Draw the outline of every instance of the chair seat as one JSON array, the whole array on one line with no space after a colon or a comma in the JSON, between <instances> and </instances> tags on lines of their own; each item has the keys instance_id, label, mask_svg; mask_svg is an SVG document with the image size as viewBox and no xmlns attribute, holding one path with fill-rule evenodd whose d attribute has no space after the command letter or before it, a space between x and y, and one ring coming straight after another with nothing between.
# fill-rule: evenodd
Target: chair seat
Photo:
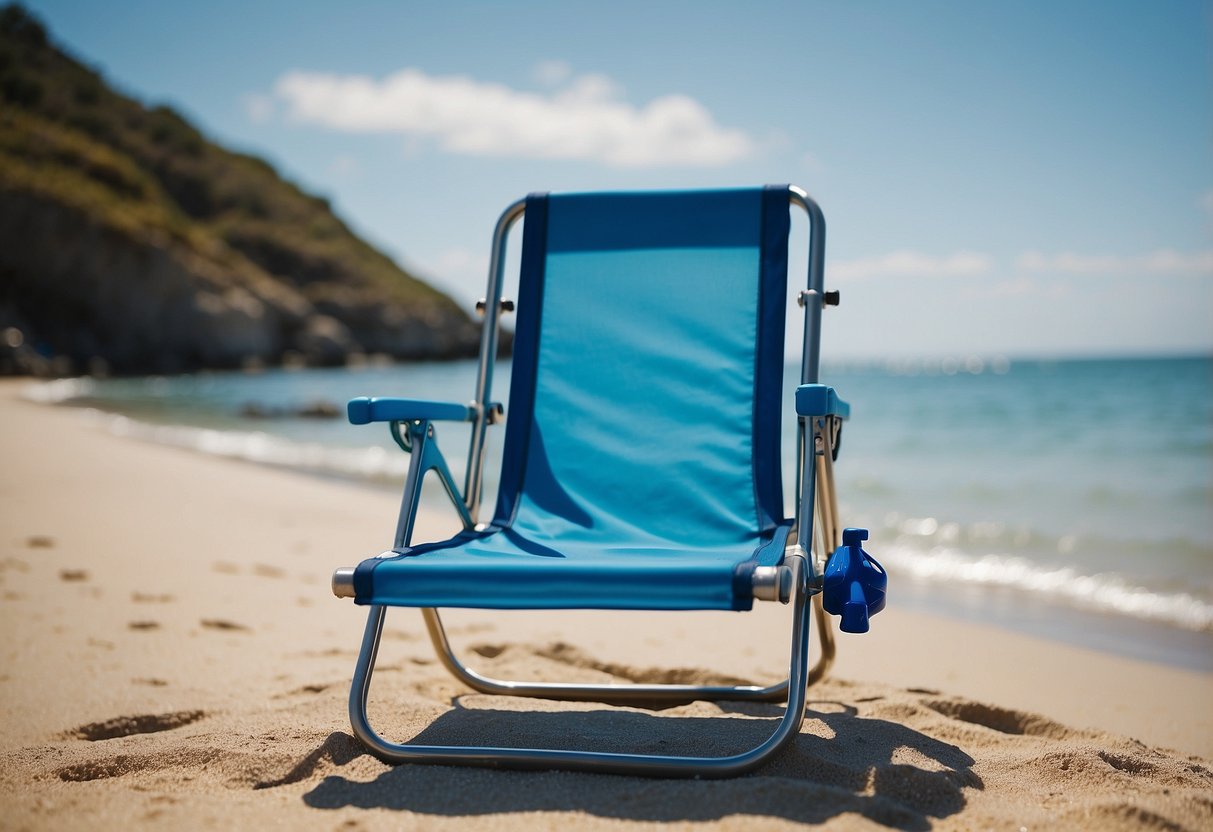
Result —
<instances>
[{"instance_id":1,"label":"chair seat","mask_svg":"<svg viewBox=\"0 0 1213 832\"><path fill-rule=\"evenodd\" d=\"M749 610L752 606L751 580L754 567L780 563L791 524L783 524L763 534L719 546L684 546L674 541L640 538L633 540L548 540L510 528L463 533L447 541L398 550L395 556L373 558L360 563L354 574L355 603L407 607L461 607L510 609Z\"/></svg>"}]
</instances>

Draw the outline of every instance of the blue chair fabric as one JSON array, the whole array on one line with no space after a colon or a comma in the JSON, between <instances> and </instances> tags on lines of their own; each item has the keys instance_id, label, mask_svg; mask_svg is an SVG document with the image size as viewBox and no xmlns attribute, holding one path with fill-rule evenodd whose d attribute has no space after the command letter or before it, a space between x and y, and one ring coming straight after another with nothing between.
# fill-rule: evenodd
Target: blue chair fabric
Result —
<instances>
[{"instance_id":1,"label":"blue chair fabric","mask_svg":"<svg viewBox=\"0 0 1213 832\"><path fill-rule=\"evenodd\" d=\"M703 192L531 195L526 204L513 371L499 492L493 519L486 528L363 562L354 573L355 599L360 604L521 609L750 609L753 568L780 563L790 524L783 516L780 447L789 203L787 186Z\"/></svg>"}]
</instances>

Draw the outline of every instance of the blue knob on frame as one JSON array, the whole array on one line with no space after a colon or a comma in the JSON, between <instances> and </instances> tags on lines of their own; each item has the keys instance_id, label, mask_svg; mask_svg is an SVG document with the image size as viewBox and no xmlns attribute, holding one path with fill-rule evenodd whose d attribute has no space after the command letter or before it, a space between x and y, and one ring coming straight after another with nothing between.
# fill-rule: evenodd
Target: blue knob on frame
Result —
<instances>
[{"instance_id":1,"label":"blue knob on frame","mask_svg":"<svg viewBox=\"0 0 1213 832\"><path fill-rule=\"evenodd\" d=\"M841 616L840 629L845 632L862 633L869 631L869 618L884 608L887 582L887 576L883 568L861 548L861 543L868 538L868 530L858 528L846 528L843 533L843 544L833 553L826 566L823 583L822 600L824 608L829 614Z\"/></svg>"}]
</instances>

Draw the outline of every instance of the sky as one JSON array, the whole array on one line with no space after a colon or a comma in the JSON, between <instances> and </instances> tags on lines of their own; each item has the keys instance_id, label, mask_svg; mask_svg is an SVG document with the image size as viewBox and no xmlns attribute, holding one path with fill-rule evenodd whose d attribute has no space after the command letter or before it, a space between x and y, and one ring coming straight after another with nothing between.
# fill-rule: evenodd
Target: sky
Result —
<instances>
[{"instance_id":1,"label":"sky","mask_svg":"<svg viewBox=\"0 0 1213 832\"><path fill-rule=\"evenodd\" d=\"M483 292L492 229L502 209L528 192L745 186L788 182L803 186L822 205L827 221L826 284L843 295L824 323L824 356L886 359L1213 353L1213 4L1193 2L712 2L361 2L143 2L139 0L26 0L61 44L125 92L149 104L169 103L219 142L265 158L303 189L328 197L341 219L410 270L470 306ZM792 241L803 265L804 230L796 224Z\"/></svg>"}]
</instances>

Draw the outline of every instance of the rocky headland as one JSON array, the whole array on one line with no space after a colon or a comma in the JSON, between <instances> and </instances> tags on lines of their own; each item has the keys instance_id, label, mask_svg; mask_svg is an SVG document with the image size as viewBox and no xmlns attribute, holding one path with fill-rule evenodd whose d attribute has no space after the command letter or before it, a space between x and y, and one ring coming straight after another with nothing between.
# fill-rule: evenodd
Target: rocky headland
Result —
<instances>
[{"instance_id":1,"label":"rocky headland","mask_svg":"<svg viewBox=\"0 0 1213 832\"><path fill-rule=\"evenodd\" d=\"M328 202L283 179L266 161L219 147L168 106L147 106L115 90L96 72L55 46L44 26L19 5L0 7L0 373L159 373L277 365L336 365L365 354L415 361L473 356L479 327L452 299L411 275L354 234L331 210Z\"/></svg>"}]
</instances>

